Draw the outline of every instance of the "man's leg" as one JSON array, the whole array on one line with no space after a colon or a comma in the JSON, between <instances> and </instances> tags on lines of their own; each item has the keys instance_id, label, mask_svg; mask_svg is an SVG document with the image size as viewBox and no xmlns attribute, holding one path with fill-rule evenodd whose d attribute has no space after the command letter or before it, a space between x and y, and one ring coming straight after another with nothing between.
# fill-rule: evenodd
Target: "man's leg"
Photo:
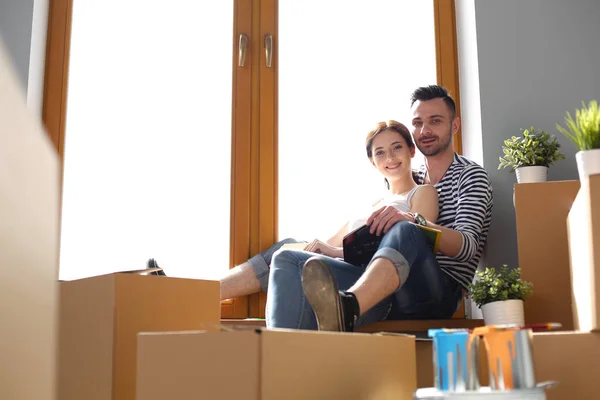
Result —
<instances>
[{"instance_id":1,"label":"man's leg","mask_svg":"<svg viewBox=\"0 0 600 400\"><path fill-rule=\"evenodd\" d=\"M434 258L424 236L417 226L406 222L398 222L384 236L378 250L374 256L366 271L355 284L345 292L340 293L340 297L350 296L357 300L360 315L364 313L387 298L403 286L408 279L411 268L417 266L427 258ZM304 284L308 292L326 291L331 296L335 295L336 289L330 283L330 279L324 278L328 272L317 261L306 265L304 273L306 279ZM322 315L318 315L319 321L328 321L328 327L332 321L340 320L340 315L344 311L339 307L335 307L335 303L330 307L322 308ZM348 330L352 328L347 323L338 330ZM307 293L309 298L314 297Z\"/></svg>"},{"instance_id":2,"label":"man's leg","mask_svg":"<svg viewBox=\"0 0 600 400\"><path fill-rule=\"evenodd\" d=\"M317 329L317 321L313 309L307 300L302 285L302 272L307 260L316 257L314 253L292 250L281 250L274 255L271 267L269 287L269 294L267 298L267 328ZM330 257L318 256L319 261L325 264L332 277L334 285L342 290L346 290L351 287L362 274L364 269ZM371 311L381 314L376 316L368 314L364 318L381 319L387 315L391 304L391 300L385 307L376 308Z\"/></svg>"},{"instance_id":3,"label":"man's leg","mask_svg":"<svg viewBox=\"0 0 600 400\"><path fill-rule=\"evenodd\" d=\"M263 252L256 255L247 261L229 270L227 274L220 280L221 300L256 293L262 290L266 292L268 288L269 273L271 261L274 253L287 243L301 243L294 239L285 239L276 243Z\"/></svg>"},{"instance_id":4,"label":"man's leg","mask_svg":"<svg viewBox=\"0 0 600 400\"><path fill-rule=\"evenodd\" d=\"M358 302L360 309L367 311L379 303L395 291L400 285L400 279L395 265L390 260L383 258L378 258L371 262L365 272L353 286L347 291L354 294Z\"/></svg>"}]
</instances>

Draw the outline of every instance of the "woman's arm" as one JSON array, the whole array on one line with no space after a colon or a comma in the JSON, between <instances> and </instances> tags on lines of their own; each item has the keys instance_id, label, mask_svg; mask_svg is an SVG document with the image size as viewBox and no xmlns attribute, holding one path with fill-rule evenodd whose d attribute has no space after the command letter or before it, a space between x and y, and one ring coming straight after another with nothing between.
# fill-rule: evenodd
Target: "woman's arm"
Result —
<instances>
[{"instance_id":1,"label":"woman's arm","mask_svg":"<svg viewBox=\"0 0 600 400\"><path fill-rule=\"evenodd\" d=\"M439 211L438 196L437 189L432 185L424 185L415 190L411 200L411 213L417 213L425 217L426 220L435 223L437 220Z\"/></svg>"},{"instance_id":2,"label":"woman's arm","mask_svg":"<svg viewBox=\"0 0 600 400\"><path fill-rule=\"evenodd\" d=\"M378 236L388 232L394 224L400 221L407 221L414 222L414 212L424 216L427 221L437 221L439 209L437 191L433 185L423 185L416 189L410 201L411 209L409 213L399 210L391 205L382 207L371 214L366 224L370 226L370 232Z\"/></svg>"},{"instance_id":3,"label":"woman's arm","mask_svg":"<svg viewBox=\"0 0 600 400\"><path fill-rule=\"evenodd\" d=\"M334 235L325 242L323 242L317 239L314 240L305 247L304 251L312 252L325 255L331 257L338 258L343 258L343 238L348 232L348 222Z\"/></svg>"},{"instance_id":4,"label":"woman's arm","mask_svg":"<svg viewBox=\"0 0 600 400\"><path fill-rule=\"evenodd\" d=\"M438 250L442 254L450 256L456 255L460 250L462 243L462 236L457 232L451 229L435 224L438 218L439 210L438 193L434 186L430 185L424 185L414 193L411 203L411 212L418 213L424 216L427 222L427 226L440 230L442 233Z\"/></svg>"},{"instance_id":5,"label":"woman's arm","mask_svg":"<svg viewBox=\"0 0 600 400\"><path fill-rule=\"evenodd\" d=\"M343 238L348 232L348 222L346 222L338 232L326 241L326 243L334 247L339 247L341 248L343 244Z\"/></svg>"}]
</instances>

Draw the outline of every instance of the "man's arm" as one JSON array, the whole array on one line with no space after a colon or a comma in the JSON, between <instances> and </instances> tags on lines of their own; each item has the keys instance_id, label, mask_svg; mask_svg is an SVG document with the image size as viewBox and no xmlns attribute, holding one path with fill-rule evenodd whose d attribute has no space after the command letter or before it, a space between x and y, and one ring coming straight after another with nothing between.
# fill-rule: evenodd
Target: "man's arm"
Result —
<instances>
[{"instance_id":1,"label":"man's arm","mask_svg":"<svg viewBox=\"0 0 600 400\"><path fill-rule=\"evenodd\" d=\"M443 254L463 262L469 261L477 252L483 231L487 212L492 200L491 186L486 171L478 166L466 167L460 177L458 185L458 201L454 229L450 229L433 223L429 225L442 231L439 247L439 251Z\"/></svg>"}]
</instances>

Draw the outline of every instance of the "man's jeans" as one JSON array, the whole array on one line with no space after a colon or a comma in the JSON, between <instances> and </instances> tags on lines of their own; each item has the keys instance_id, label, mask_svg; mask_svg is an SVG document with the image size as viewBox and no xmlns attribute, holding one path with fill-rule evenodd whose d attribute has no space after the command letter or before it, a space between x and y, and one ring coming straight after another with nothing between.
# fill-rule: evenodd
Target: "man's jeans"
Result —
<instances>
[{"instance_id":1,"label":"man's jeans","mask_svg":"<svg viewBox=\"0 0 600 400\"><path fill-rule=\"evenodd\" d=\"M462 287L450 278L442 271L421 230L413 224L403 221L395 224L384 236L378 249L371 262L378 258L386 258L394 264L399 275L401 284L397 290L374 307L361 315L356 324L358 326L386 319L440 319L451 318L458 307L462 298ZM295 250L279 250L273 255L269 280L269 290L266 314L268 328L317 329L317 322L313 311L302 290L301 273L305 262L316 254ZM359 267L331 257L323 257L324 261L328 264L338 284L340 290L347 290L355 283L368 267Z\"/></svg>"}]
</instances>

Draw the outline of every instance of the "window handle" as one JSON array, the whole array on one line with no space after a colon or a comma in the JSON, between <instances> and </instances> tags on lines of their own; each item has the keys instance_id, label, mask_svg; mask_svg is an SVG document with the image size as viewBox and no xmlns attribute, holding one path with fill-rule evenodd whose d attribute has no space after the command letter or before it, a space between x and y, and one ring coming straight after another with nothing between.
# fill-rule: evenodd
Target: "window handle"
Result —
<instances>
[{"instance_id":1,"label":"window handle","mask_svg":"<svg viewBox=\"0 0 600 400\"><path fill-rule=\"evenodd\" d=\"M271 34L266 34L264 37L264 44L266 59L266 66L267 68L271 68L272 62L272 44L273 40Z\"/></svg>"},{"instance_id":2,"label":"window handle","mask_svg":"<svg viewBox=\"0 0 600 400\"><path fill-rule=\"evenodd\" d=\"M243 67L245 63L246 54L247 48L248 37L245 33L241 33L239 37L239 41L238 64L239 67Z\"/></svg>"}]
</instances>

